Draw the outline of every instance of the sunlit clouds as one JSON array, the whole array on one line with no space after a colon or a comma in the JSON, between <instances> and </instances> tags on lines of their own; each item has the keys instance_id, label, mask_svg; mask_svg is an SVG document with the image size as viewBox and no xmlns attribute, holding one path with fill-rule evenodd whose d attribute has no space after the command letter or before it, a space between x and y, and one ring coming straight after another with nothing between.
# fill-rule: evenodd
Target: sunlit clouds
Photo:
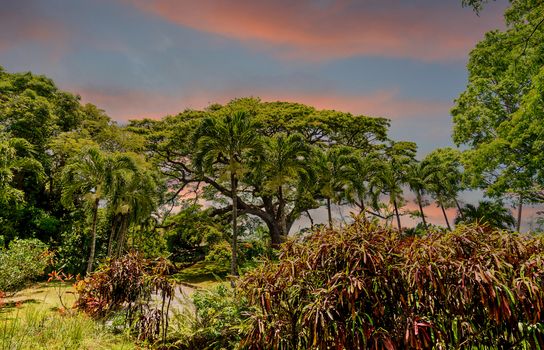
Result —
<instances>
[{"instance_id":1,"label":"sunlit clouds","mask_svg":"<svg viewBox=\"0 0 544 350\"><path fill-rule=\"evenodd\" d=\"M462 9L457 2L440 2L440 6L431 2L367 1L238 1L234 2L211 0L194 1L162 0L153 1L139 0L125 0L143 10L156 15L178 25L240 41L256 49L267 50L276 55L286 58L313 60L326 60L356 56L402 57L427 61L447 61L464 59L468 50L481 38L481 34L492 23L496 24L500 14L494 13L483 18L467 15L467 9Z\"/></svg>"}]
</instances>

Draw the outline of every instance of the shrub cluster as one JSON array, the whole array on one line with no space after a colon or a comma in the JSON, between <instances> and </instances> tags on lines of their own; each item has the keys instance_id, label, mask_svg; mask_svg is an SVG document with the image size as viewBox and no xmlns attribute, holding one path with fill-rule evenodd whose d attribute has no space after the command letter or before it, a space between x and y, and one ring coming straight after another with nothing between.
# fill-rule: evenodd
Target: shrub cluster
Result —
<instances>
[{"instance_id":1,"label":"shrub cluster","mask_svg":"<svg viewBox=\"0 0 544 350\"><path fill-rule=\"evenodd\" d=\"M47 245L37 239L32 239L20 240L16 239L10 242L8 249L4 250L0 248L0 291L8 292L15 292L23 288L28 284L44 274L44 271L51 261L51 254L48 250Z\"/></svg>"},{"instance_id":2,"label":"shrub cluster","mask_svg":"<svg viewBox=\"0 0 544 350\"><path fill-rule=\"evenodd\" d=\"M243 345L250 349L369 349L490 348L541 348L544 344L544 241L539 237L523 236L479 226L462 226L449 233L433 233L419 237L402 236L395 232L363 222L357 222L339 231L324 229L312 234L303 242L287 242L282 248L279 262L267 262L246 275L240 285L253 308L250 314L250 327Z\"/></svg>"},{"instance_id":3,"label":"shrub cluster","mask_svg":"<svg viewBox=\"0 0 544 350\"><path fill-rule=\"evenodd\" d=\"M155 341L161 336L165 341L168 328L168 315L171 302L174 296L174 286L169 277L172 272L172 265L166 260L162 258L151 260L145 259L137 253L132 252L118 259L112 260L103 265L95 272L83 280L78 281L75 286L78 296L75 307L96 318L106 318L112 316L117 312L124 312L125 325L135 333L140 340Z\"/></svg>"}]
</instances>

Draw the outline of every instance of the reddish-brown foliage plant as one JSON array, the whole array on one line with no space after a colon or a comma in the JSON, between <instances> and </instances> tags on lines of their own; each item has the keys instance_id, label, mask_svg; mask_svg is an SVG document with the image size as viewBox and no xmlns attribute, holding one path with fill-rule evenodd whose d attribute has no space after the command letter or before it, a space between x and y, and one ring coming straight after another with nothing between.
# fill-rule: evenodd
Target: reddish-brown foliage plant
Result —
<instances>
[{"instance_id":1,"label":"reddish-brown foliage plant","mask_svg":"<svg viewBox=\"0 0 544 350\"><path fill-rule=\"evenodd\" d=\"M142 340L154 341L161 335L164 342L168 327L168 314L171 301L174 295L174 285L169 278L173 267L166 259L147 260L137 253L132 252L118 259L112 260L102 266L88 277L77 282L75 286L78 296L75 307L96 318L104 318L116 311L124 311L126 325L136 330L138 338ZM152 295L158 296L153 300Z\"/></svg>"},{"instance_id":2,"label":"reddish-brown foliage plant","mask_svg":"<svg viewBox=\"0 0 544 350\"><path fill-rule=\"evenodd\" d=\"M315 232L303 242L288 242L282 247L279 262L267 262L247 275L240 286L254 306L250 329L244 344L251 349L358 349L503 348L541 348L544 344L544 327L542 322L544 315L544 244L542 238L518 235L479 226L462 226L450 233L433 233L420 237L405 237L393 231L361 222L357 222L340 230L323 230Z\"/></svg>"}]
</instances>

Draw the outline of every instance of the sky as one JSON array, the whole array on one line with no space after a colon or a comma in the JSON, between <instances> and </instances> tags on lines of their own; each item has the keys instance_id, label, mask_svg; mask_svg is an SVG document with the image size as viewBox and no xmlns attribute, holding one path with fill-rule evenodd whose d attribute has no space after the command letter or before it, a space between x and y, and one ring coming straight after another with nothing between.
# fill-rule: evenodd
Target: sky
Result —
<instances>
[{"instance_id":1,"label":"sky","mask_svg":"<svg viewBox=\"0 0 544 350\"><path fill-rule=\"evenodd\" d=\"M31 71L52 78L60 88L80 95L83 102L90 102L105 110L109 116L122 123L130 119L158 118L190 108L199 109L211 103L225 103L234 98L252 96L268 101L288 101L304 103L322 109L331 109L391 119L391 138L418 142L420 158L437 147L450 146L452 125L449 111L455 98L465 89L467 77L466 65L469 52L488 30L504 28L502 15L507 5L506 0L488 3L479 16L469 8L463 8L460 0L278 0L270 1L246 0L0 0L0 64L9 72Z\"/></svg>"}]
</instances>

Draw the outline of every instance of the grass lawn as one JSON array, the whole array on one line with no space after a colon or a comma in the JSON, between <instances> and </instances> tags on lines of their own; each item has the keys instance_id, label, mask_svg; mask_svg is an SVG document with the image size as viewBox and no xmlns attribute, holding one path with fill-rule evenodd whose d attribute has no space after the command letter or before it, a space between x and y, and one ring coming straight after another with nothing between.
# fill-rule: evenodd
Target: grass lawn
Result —
<instances>
[{"instance_id":1,"label":"grass lawn","mask_svg":"<svg viewBox=\"0 0 544 350\"><path fill-rule=\"evenodd\" d=\"M189 285L197 289L211 289L223 283L226 283L230 268L229 264L223 264L215 262L200 261L182 270L174 275L175 280L180 283Z\"/></svg>"}]
</instances>

